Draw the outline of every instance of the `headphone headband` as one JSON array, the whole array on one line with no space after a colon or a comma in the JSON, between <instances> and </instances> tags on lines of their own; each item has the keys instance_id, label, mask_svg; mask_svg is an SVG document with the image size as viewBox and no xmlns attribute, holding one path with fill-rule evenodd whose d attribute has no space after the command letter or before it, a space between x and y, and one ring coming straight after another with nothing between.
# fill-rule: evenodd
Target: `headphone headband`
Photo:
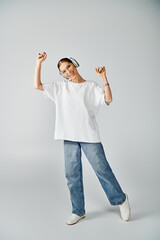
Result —
<instances>
[{"instance_id":1,"label":"headphone headband","mask_svg":"<svg viewBox=\"0 0 160 240\"><path fill-rule=\"evenodd\" d=\"M79 63L74 58L70 57L71 62L72 61L72 63L77 67L79 67L80 66ZM74 62L76 62L74 63ZM76 63L76 64L75 63Z\"/></svg>"}]
</instances>

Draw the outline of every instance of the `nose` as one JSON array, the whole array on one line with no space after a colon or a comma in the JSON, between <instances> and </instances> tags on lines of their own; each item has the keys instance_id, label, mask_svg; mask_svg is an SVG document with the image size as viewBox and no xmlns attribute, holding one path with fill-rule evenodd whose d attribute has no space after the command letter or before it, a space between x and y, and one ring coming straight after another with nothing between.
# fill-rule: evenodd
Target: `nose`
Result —
<instances>
[{"instance_id":1,"label":"nose","mask_svg":"<svg viewBox=\"0 0 160 240\"><path fill-rule=\"evenodd\" d=\"M68 75L70 72L67 68L67 71L66 69Z\"/></svg>"}]
</instances>

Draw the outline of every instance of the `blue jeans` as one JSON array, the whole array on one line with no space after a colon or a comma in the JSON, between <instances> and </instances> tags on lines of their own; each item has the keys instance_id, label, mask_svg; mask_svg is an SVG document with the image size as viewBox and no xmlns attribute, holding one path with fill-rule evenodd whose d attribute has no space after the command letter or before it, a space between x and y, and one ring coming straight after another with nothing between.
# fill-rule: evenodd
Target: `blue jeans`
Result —
<instances>
[{"instance_id":1,"label":"blue jeans","mask_svg":"<svg viewBox=\"0 0 160 240\"><path fill-rule=\"evenodd\" d=\"M70 197L72 204L72 212L80 216L85 215L85 204L84 197L83 178L82 170L81 153L81 147L86 157L90 163L95 172L106 195L111 205L120 205L125 201L126 197L125 193L122 190L106 158L103 146L101 142L96 143L80 142L72 141L68 140L64 140L64 149L65 171L65 176L67 180L67 184L70 192Z\"/></svg>"}]
</instances>

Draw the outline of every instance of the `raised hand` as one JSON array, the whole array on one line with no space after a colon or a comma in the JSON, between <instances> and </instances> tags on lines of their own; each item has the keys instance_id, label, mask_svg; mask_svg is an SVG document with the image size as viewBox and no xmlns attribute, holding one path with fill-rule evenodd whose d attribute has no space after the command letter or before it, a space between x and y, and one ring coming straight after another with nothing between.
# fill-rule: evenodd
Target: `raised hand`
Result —
<instances>
[{"instance_id":1,"label":"raised hand","mask_svg":"<svg viewBox=\"0 0 160 240\"><path fill-rule=\"evenodd\" d=\"M99 77L100 76L101 77L106 75L105 66L101 67L95 68L95 70Z\"/></svg>"},{"instance_id":2,"label":"raised hand","mask_svg":"<svg viewBox=\"0 0 160 240\"><path fill-rule=\"evenodd\" d=\"M46 59L47 55L44 51L42 54L40 52L38 55L37 61L41 63Z\"/></svg>"}]
</instances>

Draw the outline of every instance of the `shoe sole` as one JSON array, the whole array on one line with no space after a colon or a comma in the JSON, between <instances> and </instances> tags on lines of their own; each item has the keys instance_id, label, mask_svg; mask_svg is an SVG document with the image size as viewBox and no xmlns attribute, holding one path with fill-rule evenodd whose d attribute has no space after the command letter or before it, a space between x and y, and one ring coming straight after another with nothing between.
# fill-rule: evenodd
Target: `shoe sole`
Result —
<instances>
[{"instance_id":1,"label":"shoe sole","mask_svg":"<svg viewBox=\"0 0 160 240\"><path fill-rule=\"evenodd\" d=\"M68 225L73 225L77 223L81 220L87 216L84 216L80 218L77 222L71 224L65 223Z\"/></svg>"}]
</instances>

